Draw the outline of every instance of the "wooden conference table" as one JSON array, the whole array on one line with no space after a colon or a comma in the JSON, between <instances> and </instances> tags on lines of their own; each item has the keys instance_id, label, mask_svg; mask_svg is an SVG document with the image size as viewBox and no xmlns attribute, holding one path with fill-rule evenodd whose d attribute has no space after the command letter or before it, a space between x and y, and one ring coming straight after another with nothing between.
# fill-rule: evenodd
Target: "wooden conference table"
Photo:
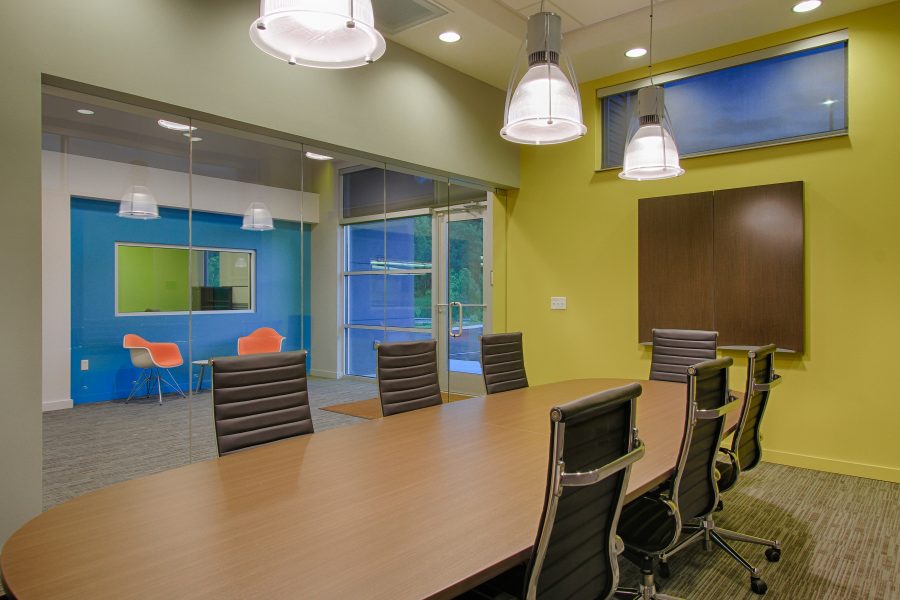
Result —
<instances>
[{"instance_id":1,"label":"wooden conference table","mask_svg":"<svg viewBox=\"0 0 900 600\"><path fill-rule=\"evenodd\" d=\"M536 534L545 490L549 445L550 407L633 380L590 379L560 382L461 401L301 437L117 484L79 497L51 509L26 524L8 540L0 557L0 568L9 590L20 600L79 598L228 598L382 600L449 598L528 558ZM674 467L685 416L685 385L643 380L637 422L647 453L633 467L626 498L630 500L663 481ZM738 411L731 411L729 426L735 425Z\"/></svg>"}]
</instances>

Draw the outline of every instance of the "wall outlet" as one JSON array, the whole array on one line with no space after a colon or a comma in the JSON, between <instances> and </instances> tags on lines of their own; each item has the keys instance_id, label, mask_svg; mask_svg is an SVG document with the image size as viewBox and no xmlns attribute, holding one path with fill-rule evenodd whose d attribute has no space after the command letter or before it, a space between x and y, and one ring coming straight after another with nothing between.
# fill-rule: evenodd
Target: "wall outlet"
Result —
<instances>
[{"instance_id":1,"label":"wall outlet","mask_svg":"<svg viewBox=\"0 0 900 600\"><path fill-rule=\"evenodd\" d=\"M551 297L550 302L550 306L551 310L566 310L567 306L567 297Z\"/></svg>"},{"instance_id":2,"label":"wall outlet","mask_svg":"<svg viewBox=\"0 0 900 600\"><path fill-rule=\"evenodd\" d=\"M80 367L81 371L88 371L89 369L89 360L87 359L82 359L80 362Z\"/></svg>"}]
</instances>

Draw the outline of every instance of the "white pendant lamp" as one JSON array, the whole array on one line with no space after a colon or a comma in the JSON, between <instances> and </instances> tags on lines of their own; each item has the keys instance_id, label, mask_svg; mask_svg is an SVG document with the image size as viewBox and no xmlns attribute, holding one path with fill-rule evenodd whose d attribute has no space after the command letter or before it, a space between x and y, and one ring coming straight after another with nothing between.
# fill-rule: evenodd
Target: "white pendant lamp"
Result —
<instances>
[{"instance_id":1,"label":"white pendant lamp","mask_svg":"<svg viewBox=\"0 0 900 600\"><path fill-rule=\"evenodd\" d=\"M118 212L118 217L143 220L158 219L160 218L157 201L148 187L141 185L133 185L127 188L121 199Z\"/></svg>"},{"instance_id":2,"label":"white pendant lamp","mask_svg":"<svg viewBox=\"0 0 900 600\"><path fill-rule=\"evenodd\" d=\"M244 214L243 221L241 229L253 231L268 231L274 229L273 219L271 214L266 205L261 202L254 202L249 205Z\"/></svg>"},{"instance_id":3,"label":"white pendant lamp","mask_svg":"<svg viewBox=\"0 0 900 600\"><path fill-rule=\"evenodd\" d=\"M383 36L376 30L371 0L260 0L260 17L250 26L250 37L254 44L265 52L288 63L313 67L335 69L358 67L375 61L383 55L386 45Z\"/></svg>"},{"instance_id":4,"label":"white pendant lamp","mask_svg":"<svg viewBox=\"0 0 900 600\"><path fill-rule=\"evenodd\" d=\"M577 89L577 82L570 64L568 77L560 66L561 50L561 17L551 12L539 12L529 18L525 49L528 61L528 69L516 86L517 68L513 69L507 96L504 126L500 132L502 137L512 142L524 144L552 144L566 142L584 136L587 130L583 123L580 99Z\"/></svg>"},{"instance_id":5,"label":"white pendant lamp","mask_svg":"<svg viewBox=\"0 0 900 600\"><path fill-rule=\"evenodd\" d=\"M628 130L634 132L629 138L624 152L623 169L619 174L620 179L641 181L664 179L680 176L685 172L680 166L678 150L672 133L664 103L664 91L661 86L653 85L652 74L652 54L653 4L651 0L650 17L650 86L640 89L637 95L637 111Z\"/></svg>"}]
</instances>

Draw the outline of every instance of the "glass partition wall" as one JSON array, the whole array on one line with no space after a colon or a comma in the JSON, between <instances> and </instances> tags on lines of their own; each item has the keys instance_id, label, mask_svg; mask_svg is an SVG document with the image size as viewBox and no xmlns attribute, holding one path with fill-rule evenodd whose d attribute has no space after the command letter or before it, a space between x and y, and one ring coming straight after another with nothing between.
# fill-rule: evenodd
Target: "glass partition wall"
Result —
<instances>
[{"instance_id":1,"label":"glass partition wall","mask_svg":"<svg viewBox=\"0 0 900 600\"><path fill-rule=\"evenodd\" d=\"M44 408L70 408L45 413L45 507L121 480L216 457L210 358L239 354L239 340L264 327L283 338L280 351L306 350L312 413L316 431L363 422L380 414L375 372L377 343L437 339L440 381L446 402L482 393L479 335L491 330L490 190L448 178L256 133L48 87L44 91L44 328L59 344L44 345Z\"/></svg>"}]
</instances>

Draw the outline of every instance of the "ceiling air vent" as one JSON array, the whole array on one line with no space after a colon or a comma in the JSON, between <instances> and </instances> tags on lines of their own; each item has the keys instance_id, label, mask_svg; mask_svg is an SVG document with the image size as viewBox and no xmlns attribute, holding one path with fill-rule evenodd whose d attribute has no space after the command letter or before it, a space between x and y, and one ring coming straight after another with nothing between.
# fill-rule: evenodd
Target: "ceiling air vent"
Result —
<instances>
[{"instance_id":1,"label":"ceiling air vent","mask_svg":"<svg viewBox=\"0 0 900 600\"><path fill-rule=\"evenodd\" d=\"M373 6L375 14L376 26L383 34L393 35L445 15L448 11L430 0L373 0Z\"/></svg>"}]
</instances>

